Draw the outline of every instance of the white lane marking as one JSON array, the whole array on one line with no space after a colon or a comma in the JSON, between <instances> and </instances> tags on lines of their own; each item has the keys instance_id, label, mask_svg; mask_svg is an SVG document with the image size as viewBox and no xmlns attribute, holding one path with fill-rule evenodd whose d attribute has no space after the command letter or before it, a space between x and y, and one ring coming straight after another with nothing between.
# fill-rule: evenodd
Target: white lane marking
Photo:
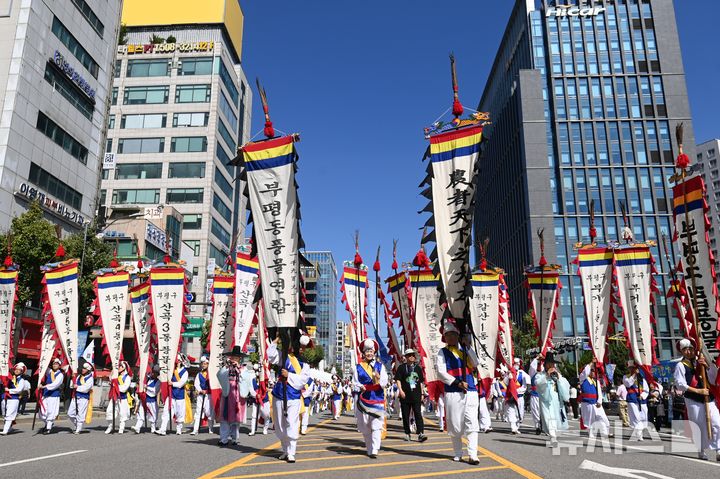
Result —
<instances>
[{"instance_id":1,"label":"white lane marking","mask_svg":"<svg viewBox=\"0 0 720 479\"><path fill-rule=\"evenodd\" d=\"M592 461L585 460L580 464L580 469L588 470L634 479L646 479L649 477L653 477L659 479L673 479L671 477L648 471L635 469L609 467Z\"/></svg>"},{"instance_id":2,"label":"white lane marking","mask_svg":"<svg viewBox=\"0 0 720 479\"><path fill-rule=\"evenodd\" d=\"M720 463L712 461L712 450L710 460L707 461L696 458L686 456L678 454L673 454L673 457L690 461L695 463L700 464L717 467L720 467ZM623 446L629 450L648 451L641 447Z\"/></svg>"},{"instance_id":3,"label":"white lane marking","mask_svg":"<svg viewBox=\"0 0 720 479\"><path fill-rule=\"evenodd\" d=\"M79 453L88 452L87 450L78 450L62 453L56 454L27 459L6 463L0 465L0 467L4 467L9 466L37 461L54 458L64 456L75 454Z\"/></svg>"}]
</instances>

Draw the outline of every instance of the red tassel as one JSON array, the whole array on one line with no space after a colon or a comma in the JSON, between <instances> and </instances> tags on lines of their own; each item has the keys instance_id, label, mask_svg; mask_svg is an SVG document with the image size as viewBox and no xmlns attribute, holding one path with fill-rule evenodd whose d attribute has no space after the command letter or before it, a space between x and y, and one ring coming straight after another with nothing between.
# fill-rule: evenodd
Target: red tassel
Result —
<instances>
[{"instance_id":1,"label":"red tassel","mask_svg":"<svg viewBox=\"0 0 720 479\"><path fill-rule=\"evenodd\" d=\"M430 266L430 262L428 257L423 249L420 249L413 260L413 265L417 267L420 267L427 268Z\"/></svg>"},{"instance_id":2,"label":"red tassel","mask_svg":"<svg viewBox=\"0 0 720 479\"><path fill-rule=\"evenodd\" d=\"M163 260L165 264L170 264L172 261L170 255L166 254Z\"/></svg>"},{"instance_id":3,"label":"red tassel","mask_svg":"<svg viewBox=\"0 0 720 479\"><path fill-rule=\"evenodd\" d=\"M265 122L264 129L264 135L268 138L273 138L275 135L275 133L272 122L269 120Z\"/></svg>"},{"instance_id":4,"label":"red tassel","mask_svg":"<svg viewBox=\"0 0 720 479\"><path fill-rule=\"evenodd\" d=\"M393 270L397 270L398 268L398 264L396 259L395 258L391 266L391 267Z\"/></svg>"},{"instance_id":5,"label":"red tassel","mask_svg":"<svg viewBox=\"0 0 720 479\"><path fill-rule=\"evenodd\" d=\"M13 261L11 256L9 255L7 255L3 263L6 268L9 268L13 266Z\"/></svg>"},{"instance_id":6,"label":"red tassel","mask_svg":"<svg viewBox=\"0 0 720 479\"><path fill-rule=\"evenodd\" d=\"M548 264L547 261L544 256L541 256L539 263L540 266L543 267L547 265Z\"/></svg>"},{"instance_id":7,"label":"red tassel","mask_svg":"<svg viewBox=\"0 0 720 479\"><path fill-rule=\"evenodd\" d=\"M688 167L689 165L689 160L690 162L688 155L682 153L680 154L679 154L676 160L676 168L680 169L684 169Z\"/></svg>"},{"instance_id":8,"label":"red tassel","mask_svg":"<svg viewBox=\"0 0 720 479\"><path fill-rule=\"evenodd\" d=\"M589 231L589 234L592 241L594 241L597 236L597 231L595 227L591 227Z\"/></svg>"},{"instance_id":9,"label":"red tassel","mask_svg":"<svg viewBox=\"0 0 720 479\"><path fill-rule=\"evenodd\" d=\"M488 264L486 259L484 258L483 258L480 265L480 269L483 271L486 271Z\"/></svg>"},{"instance_id":10,"label":"red tassel","mask_svg":"<svg viewBox=\"0 0 720 479\"><path fill-rule=\"evenodd\" d=\"M452 114L456 117L458 117L462 115L464 111L463 107L459 100L460 99L455 98L453 102L452 110Z\"/></svg>"},{"instance_id":11,"label":"red tassel","mask_svg":"<svg viewBox=\"0 0 720 479\"><path fill-rule=\"evenodd\" d=\"M59 258L64 258L66 253L62 243L60 243L56 251L55 256Z\"/></svg>"},{"instance_id":12,"label":"red tassel","mask_svg":"<svg viewBox=\"0 0 720 479\"><path fill-rule=\"evenodd\" d=\"M379 261L376 260L373 266L373 271L378 272L381 270L381 266Z\"/></svg>"},{"instance_id":13,"label":"red tassel","mask_svg":"<svg viewBox=\"0 0 720 479\"><path fill-rule=\"evenodd\" d=\"M354 259L354 264L356 268L358 268L362 265L363 261L362 258L358 252L356 252Z\"/></svg>"},{"instance_id":14,"label":"red tassel","mask_svg":"<svg viewBox=\"0 0 720 479\"><path fill-rule=\"evenodd\" d=\"M138 270L140 270L144 268L144 264L142 260L138 258L137 265Z\"/></svg>"},{"instance_id":15,"label":"red tassel","mask_svg":"<svg viewBox=\"0 0 720 479\"><path fill-rule=\"evenodd\" d=\"M113 258L110 263L110 268L118 268L119 266L119 264L116 258Z\"/></svg>"}]
</instances>

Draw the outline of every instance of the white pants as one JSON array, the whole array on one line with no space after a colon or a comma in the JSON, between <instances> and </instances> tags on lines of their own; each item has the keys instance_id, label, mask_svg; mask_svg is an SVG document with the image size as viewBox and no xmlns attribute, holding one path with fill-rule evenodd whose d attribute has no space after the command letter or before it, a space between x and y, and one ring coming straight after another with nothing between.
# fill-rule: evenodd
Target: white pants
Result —
<instances>
[{"instance_id":1,"label":"white pants","mask_svg":"<svg viewBox=\"0 0 720 479\"><path fill-rule=\"evenodd\" d=\"M455 456L462 457L462 439L464 435L468 440L467 448L468 454L471 459L477 459L477 452L479 425L478 413L479 407L479 400L477 391L471 391L466 393L462 392L446 392L445 396L447 425L448 433L452 439Z\"/></svg>"},{"instance_id":2,"label":"white pants","mask_svg":"<svg viewBox=\"0 0 720 479\"><path fill-rule=\"evenodd\" d=\"M582 419L584 424L589 430L589 436L594 437L599 432L602 437L606 437L609 435L610 427L610 423L602 406L598 407L594 404L581 401L580 403L580 410Z\"/></svg>"},{"instance_id":3,"label":"white pants","mask_svg":"<svg viewBox=\"0 0 720 479\"><path fill-rule=\"evenodd\" d=\"M193 430L196 434L199 429L202 415L208 419L208 431L212 432L214 417L213 409L211 406L211 398L204 394L199 394L196 400L196 406L194 420L194 426Z\"/></svg>"},{"instance_id":4,"label":"white pants","mask_svg":"<svg viewBox=\"0 0 720 479\"><path fill-rule=\"evenodd\" d=\"M19 399L7 399L5 407L5 421L3 429L3 433L7 434L10 430L13 422L16 418L19 406Z\"/></svg>"},{"instance_id":5,"label":"white pants","mask_svg":"<svg viewBox=\"0 0 720 479\"><path fill-rule=\"evenodd\" d=\"M382 431L384 427L384 418L378 418L362 412L359 408L356 408L356 413L355 413L358 430L363 436L366 447L367 454L378 454L381 444Z\"/></svg>"},{"instance_id":6,"label":"white pants","mask_svg":"<svg viewBox=\"0 0 720 479\"><path fill-rule=\"evenodd\" d=\"M647 404L637 404L633 402L628 402L628 410L630 422L630 427L634 429L630 437L642 437L644 429L647 429Z\"/></svg>"},{"instance_id":7,"label":"white pants","mask_svg":"<svg viewBox=\"0 0 720 479\"><path fill-rule=\"evenodd\" d=\"M147 421L150 427L151 432L155 432L157 420L157 408L158 410L157 402L146 402L147 408ZM139 406L136 416L136 420L135 429L140 430L144 426L146 417L145 410L141 402Z\"/></svg>"},{"instance_id":8,"label":"white pants","mask_svg":"<svg viewBox=\"0 0 720 479\"><path fill-rule=\"evenodd\" d=\"M126 421L130 419L130 413L127 399L118 399L113 409L113 401L110 401L106 409L106 420L112 422L113 418L113 412L115 413L115 417L119 419L119 421L124 423Z\"/></svg>"},{"instance_id":9,"label":"white pants","mask_svg":"<svg viewBox=\"0 0 720 479\"><path fill-rule=\"evenodd\" d=\"M440 430L443 431L445 428L445 404L444 395L440 394L438 398L437 405L437 416Z\"/></svg>"},{"instance_id":10,"label":"white pants","mask_svg":"<svg viewBox=\"0 0 720 479\"><path fill-rule=\"evenodd\" d=\"M300 399L286 401L287 405L287 417L285 414L282 399L277 399L273 398L273 412L275 420L275 432L282 445L283 452L290 456L294 456L296 451L296 447L299 434L300 419L299 415L300 407Z\"/></svg>"},{"instance_id":11,"label":"white pants","mask_svg":"<svg viewBox=\"0 0 720 479\"><path fill-rule=\"evenodd\" d=\"M258 411L264 420L263 429L263 434L267 434L269 428L270 422L270 405L269 401L263 403L259 407L256 401L252 406L252 415L250 427L250 434L255 434L258 422Z\"/></svg>"},{"instance_id":12,"label":"white pants","mask_svg":"<svg viewBox=\"0 0 720 479\"><path fill-rule=\"evenodd\" d=\"M494 402L495 419L502 419L503 415L503 398L501 397L496 397L493 400Z\"/></svg>"},{"instance_id":13,"label":"white pants","mask_svg":"<svg viewBox=\"0 0 720 479\"><path fill-rule=\"evenodd\" d=\"M333 401L333 408L334 418L337 419L340 417L342 410L342 401L343 400L339 399Z\"/></svg>"},{"instance_id":14,"label":"white pants","mask_svg":"<svg viewBox=\"0 0 720 479\"><path fill-rule=\"evenodd\" d=\"M487 405L487 401L485 397L481 397L483 398L479 398L479 423L480 431L484 432L491 428L492 426L490 413Z\"/></svg>"},{"instance_id":15,"label":"white pants","mask_svg":"<svg viewBox=\"0 0 720 479\"><path fill-rule=\"evenodd\" d=\"M511 428L511 432L518 432L519 430L521 420L519 412L519 403L516 407L516 403L512 400L507 400L504 404L504 415Z\"/></svg>"},{"instance_id":16,"label":"white pants","mask_svg":"<svg viewBox=\"0 0 720 479\"><path fill-rule=\"evenodd\" d=\"M89 399L87 398L76 397L76 398L71 399L70 405L68 411L68 416L75 427L75 431L78 432L82 431L88 409Z\"/></svg>"},{"instance_id":17,"label":"white pants","mask_svg":"<svg viewBox=\"0 0 720 479\"><path fill-rule=\"evenodd\" d=\"M301 415L301 433L304 434L307 430L308 427L311 408L311 405L306 407L304 411Z\"/></svg>"},{"instance_id":18,"label":"white pants","mask_svg":"<svg viewBox=\"0 0 720 479\"><path fill-rule=\"evenodd\" d=\"M535 429L540 429L542 428L540 404L540 400L539 396L531 395L530 400L530 411L532 415L535 427Z\"/></svg>"},{"instance_id":19,"label":"white pants","mask_svg":"<svg viewBox=\"0 0 720 479\"><path fill-rule=\"evenodd\" d=\"M59 413L60 401L60 397L46 397L42 399L42 405L40 412L40 416L41 420L45 421L47 430L51 430L54 422L57 417Z\"/></svg>"},{"instance_id":20,"label":"white pants","mask_svg":"<svg viewBox=\"0 0 720 479\"><path fill-rule=\"evenodd\" d=\"M519 422L521 426L524 419L525 409L525 398L524 393L522 394L518 393L518 400Z\"/></svg>"},{"instance_id":21,"label":"white pants","mask_svg":"<svg viewBox=\"0 0 720 479\"><path fill-rule=\"evenodd\" d=\"M705 406L703 403L697 402L691 399L685 398L686 407L687 407L688 420L698 426L700 430L700 450L703 451L709 448L720 452L720 414L715 401L709 402L709 409L711 422L712 438L708 438Z\"/></svg>"},{"instance_id":22,"label":"white pants","mask_svg":"<svg viewBox=\"0 0 720 479\"><path fill-rule=\"evenodd\" d=\"M163 433L167 431L167 428L170 421L171 413L175 415L175 419L177 430L182 431L185 418L185 399L173 399L170 400L171 407L167 398L165 401L163 407L160 430Z\"/></svg>"}]
</instances>

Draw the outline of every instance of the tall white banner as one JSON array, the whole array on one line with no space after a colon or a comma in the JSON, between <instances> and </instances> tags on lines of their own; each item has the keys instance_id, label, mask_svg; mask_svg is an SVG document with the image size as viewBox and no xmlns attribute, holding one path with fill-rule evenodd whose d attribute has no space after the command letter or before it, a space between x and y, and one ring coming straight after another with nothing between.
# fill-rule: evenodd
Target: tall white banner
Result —
<instances>
[{"instance_id":1,"label":"tall white banner","mask_svg":"<svg viewBox=\"0 0 720 479\"><path fill-rule=\"evenodd\" d=\"M145 379L149 371L151 348L151 324L149 320L149 308L150 286L149 282L144 282L130 289L131 307L132 317L138 353L138 364L139 368L138 379L138 392L144 392L146 387Z\"/></svg>"},{"instance_id":2,"label":"tall white banner","mask_svg":"<svg viewBox=\"0 0 720 479\"><path fill-rule=\"evenodd\" d=\"M257 260L251 259L249 254L238 252L236 256L235 285L235 316L232 345L237 345L245 349L251 328L256 307L254 300L256 293L259 280L258 275L259 264Z\"/></svg>"},{"instance_id":3,"label":"tall white banner","mask_svg":"<svg viewBox=\"0 0 720 479\"><path fill-rule=\"evenodd\" d=\"M346 309L350 314L353 333L353 347L358 354L358 347L365 338L365 327L367 300L366 296L367 284L367 268L364 264L358 268L346 265L343 272L342 285L341 289L343 293L342 300L345 303Z\"/></svg>"},{"instance_id":4,"label":"tall white banner","mask_svg":"<svg viewBox=\"0 0 720 479\"><path fill-rule=\"evenodd\" d=\"M648 380L652 377L651 368L656 362L654 350L655 343L652 326L654 319L652 315L653 294L654 286L652 257L649 247L642 245L614 249L614 261L616 284L618 295L618 305L622 312L624 329L627 339L630 356L648 375Z\"/></svg>"},{"instance_id":5,"label":"tall white banner","mask_svg":"<svg viewBox=\"0 0 720 479\"><path fill-rule=\"evenodd\" d=\"M613 251L608 247L579 249L577 258L578 272L581 282L590 344L595 358L601 364L605 364L607 357L607 347L608 329L612 319L613 310L611 302L613 281L612 276Z\"/></svg>"},{"instance_id":6,"label":"tall white banner","mask_svg":"<svg viewBox=\"0 0 720 479\"><path fill-rule=\"evenodd\" d=\"M9 376L12 359L13 326L14 318L15 303L17 296L17 291L18 269L1 268L0 271L0 378L5 378Z\"/></svg>"},{"instance_id":7,"label":"tall white banner","mask_svg":"<svg viewBox=\"0 0 720 479\"><path fill-rule=\"evenodd\" d=\"M510 301L508 289L504 279L504 275L501 274L499 279L500 289L500 314L499 335L498 350L501 358L509 369L513 367L514 353L512 334L512 324L510 316Z\"/></svg>"},{"instance_id":8,"label":"tall white banner","mask_svg":"<svg viewBox=\"0 0 720 479\"><path fill-rule=\"evenodd\" d=\"M436 251L430 258L437 261L449 310L453 318L463 318L466 304L466 288L469 278L469 258L474 201L476 166L482 138L482 126L476 126L443 133L430 137L430 149L432 208L435 230Z\"/></svg>"},{"instance_id":9,"label":"tall white banner","mask_svg":"<svg viewBox=\"0 0 720 479\"><path fill-rule=\"evenodd\" d=\"M411 302L409 297L410 291L407 281L407 277L404 271L387 278L385 281L388 285L388 290L393 300L393 306L394 316L400 319L401 331L407 348L413 347L417 346L414 336L415 332L411 311Z\"/></svg>"},{"instance_id":10,"label":"tall white banner","mask_svg":"<svg viewBox=\"0 0 720 479\"><path fill-rule=\"evenodd\" d=\"M235 284L235 277L228 275L216 275L213 280L212 293L212 315L208 347L210 352L208 370L212 401L212 406L215 410L219 406L221 387L217 375L221 368L223 363L224 354L232 349L234 320L233 320L234 300L233 296Z\"/></svg>"},{"instance_id":11,"label":"tall white banner","mask_svg":"<svg viewBox=\"0 0 720 479\"><path fill-rule=\"evenodd\" d=\"M111 379L117 379L123 340L127 311L129 287L129 272L118 272L104 274L96 277L95 284L96 301L95 305L101 327L104 348L112 365Z\"/></svg>"},{"instance_id":12,"label":"tall white banner","mask_svg":"<svg viewBox=\"0 0 720 479\"><path fill-rule=\"evenodd\" d=\"M297 156L294 146L295 136L288 136L245 145L242 149L247 178L249 202L253 221L253 230L257 245L263 300L266 306L265 315L268 328L291 328L296 327L300 309L299 264L298 250L301 245L299 226L297 188L295 181L295 164Z\"/></svg>"},{"instance_id":13,"label":"tall white banner","mask_svg":"<svg viewBox=\"0 0 720 479\"><path fill-rule=\"evenodd\" d=\"M474 273L471 280L473 295L470 302L470 316L474 335L479 344L471 344L477 354L479 362L478 366L479 378L487 395L490 391L490 387L495 374L500 316L500 294L499 273L494 271Z\"/></svg>"},{"instance_id":14,"label":"tall white banner","mask_svg":"<svg viewBox=\"0 0 720 479\"><path fill-rule=\"evenodd\" d=\"M177 356L179 350L183 323L185 318L185 270L181 267L156 267L151 269L150 275L151 295L150 303L154 326L157 337L157 364L160 369L160 380L163 385L164 397L168 397L170 377L173 373Z\"/></svg>"},{"instance_id":15,"label":"tall white banner","mask_svg":"<svg viewBox=\"0 0 720 479\"><path fill-rule=\"evenodd\" d=\"M529 290L529 302L538 337L541 354L545 354L552 344L552 336L559 304L559 291L561 287L559 279L559 273L556 271L543 271L539 272L526 272L527 282Z\"/></svg>"},{"instance_id":16,"label":"tall white banner","mask_svg":"<svg viewBox=\"0 0 720 479\"><path fill-rule=\"evenodd\" d=\"M41 345L40 356L38 360L38 370L37 370L39 381L44 381L45 375L50 364L54 357L56 352L60 347L55 329L53 318L49 311L43 311L43 324L41 338Z\"/></svg>"},{"instance_id":17,"label":"tall white banner","mask_svg":"<svg viewBox=\"0 0 720 479\"><path fill-rule=\"evenodd\" d=\"M53 319L56 332L67 362L72 373L78 373L78 313L79 306L78 277L78 262L74 259L57 266L51 266L44 269L43 285L45 290L43 310L49 312Z\"/></svg>"},{"instance_id":18,"label":"tall white banner","mask_svg":"<svg viewBox=\"0 0 720 479\"><path fill-rule=\"evenodd\" d=\"M431 398L435 401L444 390L437 373L437 354L444 346L440 329L443 312L440 302L440 295L438 288L440 278L436 276L430 270L410 271L410 284L414 300L415 323L417 330L416 344L425 376L426 385Z\"/></svg>"}]
</instances>

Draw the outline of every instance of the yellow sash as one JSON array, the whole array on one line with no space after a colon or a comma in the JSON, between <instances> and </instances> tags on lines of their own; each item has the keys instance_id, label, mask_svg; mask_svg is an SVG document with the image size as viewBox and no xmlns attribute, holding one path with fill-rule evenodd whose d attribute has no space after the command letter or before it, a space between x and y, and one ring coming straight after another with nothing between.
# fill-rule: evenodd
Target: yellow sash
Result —
<instances>
[{"instance_id":1,"label":"yellow sash","mask_svg":"<svg viewBox=\"0 0 720 479\"><path fill-rule=\"evenodd\" d=\"M288 359L294 370L296 374L300 374L302 369L298 360L293 354L288 354ZM300 406L299 415L301 416L305 412L306 408L304 404L304 399L301 392L300 401Z\"/></svg>"},{"instance_id":2,"label":"yellow sash","mask_svg":"<svg viewBox=\"0 0 720 479\"><path fill-rule=\"evenodd\" d=\"M470 371L474 370L476 365L473 364L469 357L466 353L455 346L447 346L447 349L455 356L467 365L467 367Z\"/></svg>"},{"instance_id":3,"label":"yellow sash","mask_svg":"<svg viewBox=\"0 0 720 479\"><path fill-rule=\"evenodd\" d=\"M374 383L374 370L370 365L370 364L364 361L363 360L360 364L360 365L363 369L373 381Z\"/></svg>"},{"instance_id":4,"label":"yellow sash","mask_svg":"<svg viewBox=\"0 0 720 479\"><path fill-rule=\"evenodd\" d=\"M93 415L93 390L91 390L89 396L87 410L85 418L85 424L87 425L91 424L92 419Z\"/></svg>"},{"instance_id":5,"label":"yellow sash","mask_svg":"<svg viewBox=\"0 0 720 479\"><path fill-rule=\"evenodd\" d=\"M193 412L189 395L185 394L185 424L190 424L194 423L194 421Z\"/></svg>"},{"instance_id":6,"label":"yellow sash","mask_svg":"<svg viewBox=\"0 0 720 479\"><path fill-rule=\"evenodd\" d=\"M126 394L128 406L129 410L132 410L133 404L133 399L132 394L130 394L129 390L124 394ZM122 374L118 376L118 382L120 386L124 386L124 384L123 375Z\"/></svg>"}]
</instances>

